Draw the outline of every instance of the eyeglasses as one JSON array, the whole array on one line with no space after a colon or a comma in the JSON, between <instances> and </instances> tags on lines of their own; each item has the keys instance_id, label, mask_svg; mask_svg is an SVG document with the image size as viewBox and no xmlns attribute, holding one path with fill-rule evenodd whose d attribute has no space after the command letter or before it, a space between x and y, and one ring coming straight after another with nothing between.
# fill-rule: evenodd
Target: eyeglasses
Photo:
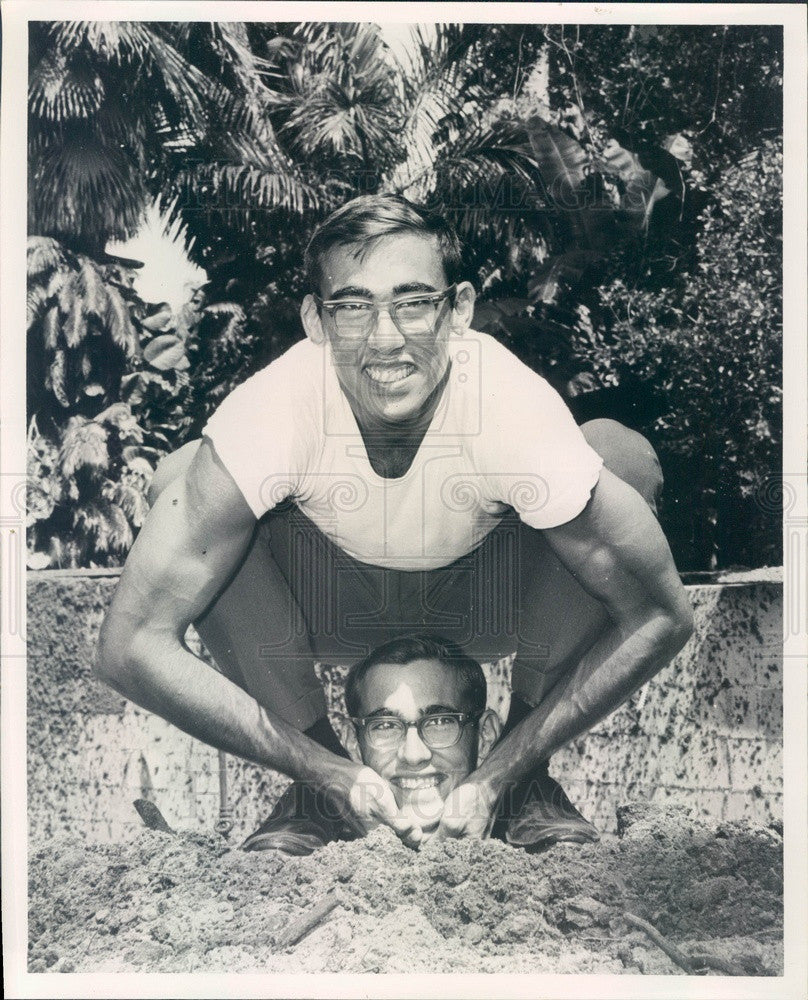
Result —
<instances>
[{"instance_id":1,"label":"eyeglasses","mask_svg":"<svg viewBox=\"0 0 808 1000\"><path fill-rule=\"evenodd\" d=\"M338 336L345 339L360 339L368 336L377 327L380 312L387 311L401 335L407 336L434 334L440 303L456 291L456 285L452 284L441 292L414 294L381 301L374 301L363 299L344 299L322 300L316 293L313 297L318 306L327 312L333 323Z\"/></svg>"},{"instance_id":2,"label":"eyeglasses","mask_svg":"<svg viewBox=\"0 0 808 1000\"><path fill-rule=\"evenodd\" d=\"M446 749L458 743L467 724L479 721L480 713L451 713L427 714L415 723L408 723L395 716L375 716L363 718L351 718L352 722L363 731L364 738L371 747L378 750L396 749L405 739L409 728L416 728L423 743L430 749Z\"/></svg>"}]
</instances>

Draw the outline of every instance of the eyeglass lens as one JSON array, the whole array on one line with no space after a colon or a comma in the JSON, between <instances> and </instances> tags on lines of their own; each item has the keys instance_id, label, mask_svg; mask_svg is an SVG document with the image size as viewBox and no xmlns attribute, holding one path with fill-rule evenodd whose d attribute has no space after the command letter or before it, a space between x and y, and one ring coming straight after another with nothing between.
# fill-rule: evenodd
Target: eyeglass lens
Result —
<instances>
[{"instance_id":1,"label":"eyeglass lens","mask_svg":"<svg viewBox=\"0 0 808 1000\"><path fill-rule=\"evenodd\" d=\"M391 304L390 311L395 323L401 332L412 335L432 333L440 302L426 299ZM378 307L372 303L347 302L333 307L332 313L338 334L342 336L363 336L368 334L378 321Z\"/></svg>"},{"instance_id":2,"label":"eyeglass lens","mask_svg":"<svg viewBox=\"0 0 808 1000\"><path fill-rule=\"evenodd\" d=\"M446 715L438 715L425 717L418 724L419 735L425 744L432 749L446 748L453 745L458 741L461 731L461 722L456 716ZM407 726L402 720L391 718L370 719L366 726L366 734L370 744L379 750L398 746L406 738Z\"/></svg>"}]
</instances>

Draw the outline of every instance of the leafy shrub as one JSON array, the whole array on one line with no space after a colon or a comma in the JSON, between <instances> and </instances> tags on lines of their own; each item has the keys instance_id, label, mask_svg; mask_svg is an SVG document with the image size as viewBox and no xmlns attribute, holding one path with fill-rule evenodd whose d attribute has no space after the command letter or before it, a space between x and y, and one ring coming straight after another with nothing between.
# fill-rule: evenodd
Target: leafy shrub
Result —
<instances>
[{"instance_id":1,"label":"leafy shrub","mask_svg":"<svg viewBox=\"0 0 808 1000\"><path fill-rule=\"evenodd\" d=\"M114 263L103 264L71 251L52 238L34 236L28 242L28 524L29 566L35 568L115 565L126 554L147 510L145 495L155 462L177 445L184 426L191 422L184 412L189 383L184 341L174 333L154 333L148 306L135 295Z\"/></svg>"},{"instance_id":2,"label":"leafy shrub","mask_svg":"<svg viewBox=\"0 0 808 1000\"><path fill-rule=\"evenodd\" d=\"M574 343L600 386L618 386L628 378L638 378L660 389L665 400L665 412L644 429L660 451L666 473L667 501L663 516L682 569L706 569L731 562L754 565L778 563L782 559L780 516L766 499L780 470L782 442L781 152L778 143L770 140L738 162L724 167L712 189L712 201L701 215L695 268L680 285L656 291L634 288L618 278L599 289L601 323L581 310Z\"/></svg>"},{"instance_id":3,"label":"leafy shrub","mask_svg":"<svg viewBox=\"0 0 808 1000\"><path fill-rule=\"evenodd\" d=\"M399 63L372 25L252 23L31 22L29 123L29 228L34 234L29 250L29 439L32 468L31 546L35 565L105 565L121 560L143 515L142 495L156 459L198 433L222 397L302 335L295 307L304 293L302 250L317 220L348 198L363 191L396 190L451 215L468 244L468 266L484 292L474 324L493 333L571 397L579 417L621 397L661 452L669 483L663 523L680 569L779 561L779 523L767 505L755 502L779 464L779 159L772 137L781 134L782 30L768 26L439 25L416 34L411 56ZM147 198L159 193L174 198L190 235L189 252L211 278L205 294L175 317L144 304L103 256L107 240L134 234Z\"/></svg>"}]
</instances>

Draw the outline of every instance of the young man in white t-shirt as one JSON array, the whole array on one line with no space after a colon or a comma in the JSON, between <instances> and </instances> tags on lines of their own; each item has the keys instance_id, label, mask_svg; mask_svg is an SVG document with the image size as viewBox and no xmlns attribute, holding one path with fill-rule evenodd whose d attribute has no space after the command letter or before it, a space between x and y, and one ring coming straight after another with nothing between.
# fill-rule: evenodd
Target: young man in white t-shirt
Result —
<instances>
[{"instance_id":1,"label":"young man in white t-shirt","mask_svg":"<svg viewBox=\"0 0 808 1000\"><path fill-rule=\"evenodd\" d=\"M288 774L324 795L357 831L386 822L409 844L423 843L424 831L398 808L389 784L371 769L349 760L329 725L313 662L354 662L382 642L417 629L447 636L476 658L515 653L512 710L501 742L475 772L448 796L437 836L485 836L502 793L516 786L532 789L511 822L508 840L532 848L553 839L592 840L598 836L545 771L549 755L612 711L673 657L691 632L691 611L652 508L661 481L655 455L645 439L607 420L578 428L557 393L492 338L470 330L475 290L462 276L458 239L446 221L395 196L367 196L344 205L316 231L306 256L312 290L300 307L307 338L234 391L206 426L203 439L167 459L154 477L156 503L131 553L101 635L97 672L121 692L208 743ZM194 621L222 672L211 671L183 646L184 631ZM291 792L270 817L268 830L283 829L295 797Z\"/></svg>"}]
</instances>

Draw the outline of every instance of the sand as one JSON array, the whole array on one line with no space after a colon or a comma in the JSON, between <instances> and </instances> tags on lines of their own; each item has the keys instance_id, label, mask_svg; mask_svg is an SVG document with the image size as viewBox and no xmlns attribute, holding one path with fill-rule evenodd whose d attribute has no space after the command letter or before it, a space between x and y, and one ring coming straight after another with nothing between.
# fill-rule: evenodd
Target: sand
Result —
<instances>
[{"instance_id":1,"label":"sand","mask_svg":"<svg viewBox=\"0 0 808 1000\"><path fill-rule=\"evenodd\" d=\"M697 974L782 975L783 914L782 839L778 831L739 823L710 823L670 807L627 806L619 811L621 836L592 845L560 845L533 855L496 841L448 841L411 851L387 829L376 830L363 840L332 844L307 858L284 857L272 852L246 854L216 835L144 831L126 844L89 844L72 837L31 844L29 863L29 972L489 972L684 974L648 935L625 920L626 912L644 919L687 956L695 956ZM297 943L284 945L283 935L330 891L338 893L339 903Z\"/></svg>"}]
</instances>

